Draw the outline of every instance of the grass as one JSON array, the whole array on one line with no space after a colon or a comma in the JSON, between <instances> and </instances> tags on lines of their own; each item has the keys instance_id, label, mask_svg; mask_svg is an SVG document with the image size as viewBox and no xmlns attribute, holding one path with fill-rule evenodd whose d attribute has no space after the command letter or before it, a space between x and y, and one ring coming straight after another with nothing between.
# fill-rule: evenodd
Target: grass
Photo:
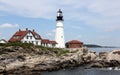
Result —
<instances>
[{"instance_id":1,"label":"grass","mask_svg":"<svg viewBox=\"0 0 120 75\"><path fill-rule=\"evenodd\" d=\"M10 42L6 44L0 44L0 46L8 47L11 46L19 46L25 48L30 48L31 46L35 46L31 43L27 43L17 42Z\"/></svg>"},{"instance_id":2,"label":"grass","mask_svg":"<svg viewBox=\"0 0 120 75\"><path fill-rule=\"evenodd\" d=\"M67 54L65 53L69 53L69 50L67 50L61 49L61 51L60 49L57 55L57 56L61 56Z\"/></svg>"},{"instance_id":3,"label":"grass","mask_svg":"<svg viewBox=\"0 0 120 75\"><path fill-rule=\"evenodd\" d=\"M33 52L34 51L35 53L42 54L52 54L57 56L61 56L67 54L65 53L70 53L68 52L70 51L59 48L54 48L41 46L35 46L31 43L27 43L15 42L10 42L6 44L0 44L0 46L7 47L12 46L16 47L17 46L21 47L25 50L23 52L27 50L28 53L31 52L29 53ZM36 51L33 49L36 49L36 48L40 51ZM0 52L0 54L4 54L4 52ZM32 50L33 50L33 51L32 51Z\"/></svg>"},{"instance_id":4,"label":"grass","mask_svg":"<svg viewBox=\"0 0 120 75\"><path fill-rule=\"evenodd\" d=\"M56 48L46 47L40 46L36 46L36 48L38 48L47 53L50 53L48 52L56 54L56 56L61 56L67 54L65 53L69 53L69 50L67 50L60 48Z\"/></svg>"}]
</instances>

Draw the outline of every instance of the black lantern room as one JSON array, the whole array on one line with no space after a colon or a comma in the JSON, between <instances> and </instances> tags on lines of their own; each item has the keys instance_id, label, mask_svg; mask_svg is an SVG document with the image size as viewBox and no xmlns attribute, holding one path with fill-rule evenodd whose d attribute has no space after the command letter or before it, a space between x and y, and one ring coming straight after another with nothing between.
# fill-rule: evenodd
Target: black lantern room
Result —
<instances>
[{"instance_id":1,"label":"black lantern room","mask_svg":"<svg viewBox=\"0 0 120 75\"><path fill-rule=\"evenodd\" d=\"M56 21L63 21L63 17L61 9L60 8L58 12L57 10L57 17Z\"/></svg>"}]
</instances>

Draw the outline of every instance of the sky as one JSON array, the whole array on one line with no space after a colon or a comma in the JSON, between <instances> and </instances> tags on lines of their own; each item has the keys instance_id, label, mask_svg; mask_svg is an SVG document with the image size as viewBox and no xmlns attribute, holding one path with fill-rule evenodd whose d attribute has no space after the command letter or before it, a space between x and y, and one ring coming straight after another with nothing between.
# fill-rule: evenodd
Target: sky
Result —
<instances>
[{"instance_id":1,"label":"sky","mask_svg":"<svg viewBox=\"0 0 120 75\"><path fill-rule=\"evenodd\" d=\"M58 0L60 1L56 0L0 0L0 39L4 39L9 40L12 35L17 31L20 29L24 30L27 28L31 29L29 30L35 29L36 32L40 34L42 38L54 40L55 36L56 22L56 18L57 12L60 8L63 11L64 19L63 25L64 23L65 40L66 42L72 40L78 40L83 42L86 44L95 44L105 46L120 46L120 0Z\"/></svg>"}]
</instances>

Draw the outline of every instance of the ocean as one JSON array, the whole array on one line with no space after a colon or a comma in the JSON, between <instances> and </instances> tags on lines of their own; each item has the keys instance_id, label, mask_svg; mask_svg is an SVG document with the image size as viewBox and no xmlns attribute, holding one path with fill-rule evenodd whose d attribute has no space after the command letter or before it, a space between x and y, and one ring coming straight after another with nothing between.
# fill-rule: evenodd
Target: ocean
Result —
<instances>
[{"instance_id":1,"label":"ocean","mask_svg":"<svg viewBox=\"0 0 120 75\"><path fill-rule=\"evenodd\" d=\"M73 67L75 68L66 69L57 71L47 72L42 72L41 75L120 75L120 70L116 70L102 69L93 68L91 69L84 69L84 67Z\"/></svg>"},{"instance_id":2,"label":"ocean","mask_svg":"<svg viewBox=\"0 0 120 75\"><path fill-rule=\"evenodd\" d=\"M104 69L102 68L97 69L99 68L84 69L86 68L79 66L81 67L76 67L72 68L59 70L57 71L46 72L42 72L41 75L120 75L120 70L113 70L105 68ZM89 48L89 50L94 51L96 51L96 53L103 52L107 52L111 51L115 49L120 49L120 48Z\"/></svg>"},{"instance_id":3,"label":"ocean","mask_svg":"<svg viewBox=\"0 0 120 75\"><path fill-rule=\"evenodd\" d=\"M94 51L98 54L100 52L109 52L113 50L120 49L120 48L88 48L89 51Z\"/></svg>"}]
</instances>

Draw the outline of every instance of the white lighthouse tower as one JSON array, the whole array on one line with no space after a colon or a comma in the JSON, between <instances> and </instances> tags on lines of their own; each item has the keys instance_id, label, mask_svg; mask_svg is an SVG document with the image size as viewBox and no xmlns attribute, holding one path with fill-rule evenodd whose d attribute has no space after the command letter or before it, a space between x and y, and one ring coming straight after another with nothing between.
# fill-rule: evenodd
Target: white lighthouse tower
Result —
<instances>
[{"instance_id":1,"label":"white lighthouse tower","mask_svg":"<svg viewBox=\"0 0 120 75\"><path fill-rule=\"evenodd\" d=\"M56 33L55 40L57 43L56 47L59 48L65 48L65 45L64 34L63 21L64 21L63 18L62 12L60 8L58 12L57 11L57 16L56 23L57 21L56 28Z\"/></svg>"}]
</instances>

